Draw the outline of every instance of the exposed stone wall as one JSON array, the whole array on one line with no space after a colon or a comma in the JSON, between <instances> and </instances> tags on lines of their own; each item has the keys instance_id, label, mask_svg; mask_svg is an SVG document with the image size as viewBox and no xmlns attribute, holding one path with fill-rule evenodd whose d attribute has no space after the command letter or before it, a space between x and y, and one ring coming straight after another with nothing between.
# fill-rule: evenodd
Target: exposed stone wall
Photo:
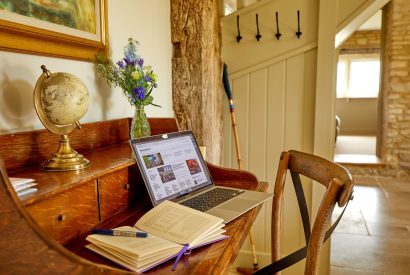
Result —
<instances>
[{"instance_id":1,"label":"exposed stone wall","mask_svg":"<svg viewBox=\"0 0 410 275\"><path fill-rule=\"evenodd\" d=\"M381 154L382 160L388 165L395 169L409 171L410 165L410 15L410 0L392 0L384 9L383 13L384 19L384 27L383 40L384 48L382 52L383 75L381 87L382 95L382 125Z\"/></svg>"},{"instance_id":2,"label":"exposed stone wall","mask_svg":"<svg viewBox=\"0 0 410 275\"><path fill-rule=\"evenodd\" d=\"M381 30L365 30L363 31L357 31L343 43L340 47L340 54L349 53L378 53L380 49L381 37Z\"/></svg>"}]
</instances>

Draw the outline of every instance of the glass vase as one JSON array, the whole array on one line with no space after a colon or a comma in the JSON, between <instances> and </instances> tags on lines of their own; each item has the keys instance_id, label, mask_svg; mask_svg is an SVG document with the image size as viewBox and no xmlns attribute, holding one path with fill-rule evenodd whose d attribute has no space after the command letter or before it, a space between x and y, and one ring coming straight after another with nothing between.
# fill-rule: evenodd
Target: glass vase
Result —
<instances>
[{"instance_id":1,"label":"glass vase","mask_svg":"<svg viewBox=\"0 0 410 275\"><path fill-rule=\"evenodd\" d=\"M144 110L144 106L136 106L135 110L135 114L132 120L130 132L130 135L131 139L149 136L151 135L151 132L149 122L147 118Z\"/></svg>"}]
</instances>

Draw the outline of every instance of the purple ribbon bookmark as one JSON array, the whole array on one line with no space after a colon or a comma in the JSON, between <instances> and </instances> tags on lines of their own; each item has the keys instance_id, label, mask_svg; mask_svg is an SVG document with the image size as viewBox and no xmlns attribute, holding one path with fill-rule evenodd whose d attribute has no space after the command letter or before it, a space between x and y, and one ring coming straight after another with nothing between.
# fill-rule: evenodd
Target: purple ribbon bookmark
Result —
<instances>
[{"instance_id":1,"label":"purple ribbon bookmark","mask_svg":"<svg viewBox=\"0 0 410 275\"><path fill-rule=\"evenodd\" d=\"M176 259L173 265L172 270L173 272L176 269L177 265L180 260L180 259L182 256L187 250L189 246L188 244L185 244L178 254Z\"/></svg>"}]
</instances>

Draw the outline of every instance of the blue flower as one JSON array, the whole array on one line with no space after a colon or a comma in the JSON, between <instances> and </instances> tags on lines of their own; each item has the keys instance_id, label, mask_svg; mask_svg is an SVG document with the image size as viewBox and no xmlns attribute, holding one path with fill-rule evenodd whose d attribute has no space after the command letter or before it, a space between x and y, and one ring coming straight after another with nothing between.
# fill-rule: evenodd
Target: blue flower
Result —
<instances>
[{"instance_id":1,"label":"blue flower","mask_svg":"<svg viewBox=\"0 0 410 275\"><path fill-rule=\"evenodd\" d=\"M137 98L137 99L142 100L146 99L145 98L145 88L141 86L138 86L138 87L133 90L133 91L135 94Z\"/></svg>"},{"instance_id":2,"label":"blue flower","mask_svg":"<svg viewBox=\"0 0 410 275\"><path fill-rule=\"evenodd\" d=\"M125 64L124 64L123 60L121 60L116 63L121 69L124 69L125 68Z\"/></svg>"},{"instance_id":3,"label":"blue flower","mask_svg":"<svg viewBox=\"0 0 410 275\"><path fill-rule=\"evenodd\" d=\"M137 60L137 42L133 40L130 38L128 43L127 46L124 47L124 54L125 58L124 59L128 65L133 64L131 65L135 65Z\"/></svg>"},{"instance_id":4,"label":"blue flower","mask_svg":"<svg viewBox=\"0 0 410 275\"><path fill-rule=\"evenodd\" d=\"M144 62L145 61L141 58L137 60L138 65L142 68Z\"/></svg>"}]
</instances>

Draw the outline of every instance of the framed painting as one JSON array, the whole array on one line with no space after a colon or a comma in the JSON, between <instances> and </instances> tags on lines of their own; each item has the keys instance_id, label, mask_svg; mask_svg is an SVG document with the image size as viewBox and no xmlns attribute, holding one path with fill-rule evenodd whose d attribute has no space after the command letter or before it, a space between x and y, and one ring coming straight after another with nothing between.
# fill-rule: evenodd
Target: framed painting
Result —
<instances>
[{"instance_id":1,"label":"framed painting","mask_svg":"<svg viewBox=\"0 0 410 275\"><path fill-rule=\"evenodd\" d=\"M33 0L0 0L0 50L57 57L64 58L82 60L94 60L95 54L100 53L108 54L107 7L107 0L61 0L55 1Z\"/></svg>"}]
</instances>

